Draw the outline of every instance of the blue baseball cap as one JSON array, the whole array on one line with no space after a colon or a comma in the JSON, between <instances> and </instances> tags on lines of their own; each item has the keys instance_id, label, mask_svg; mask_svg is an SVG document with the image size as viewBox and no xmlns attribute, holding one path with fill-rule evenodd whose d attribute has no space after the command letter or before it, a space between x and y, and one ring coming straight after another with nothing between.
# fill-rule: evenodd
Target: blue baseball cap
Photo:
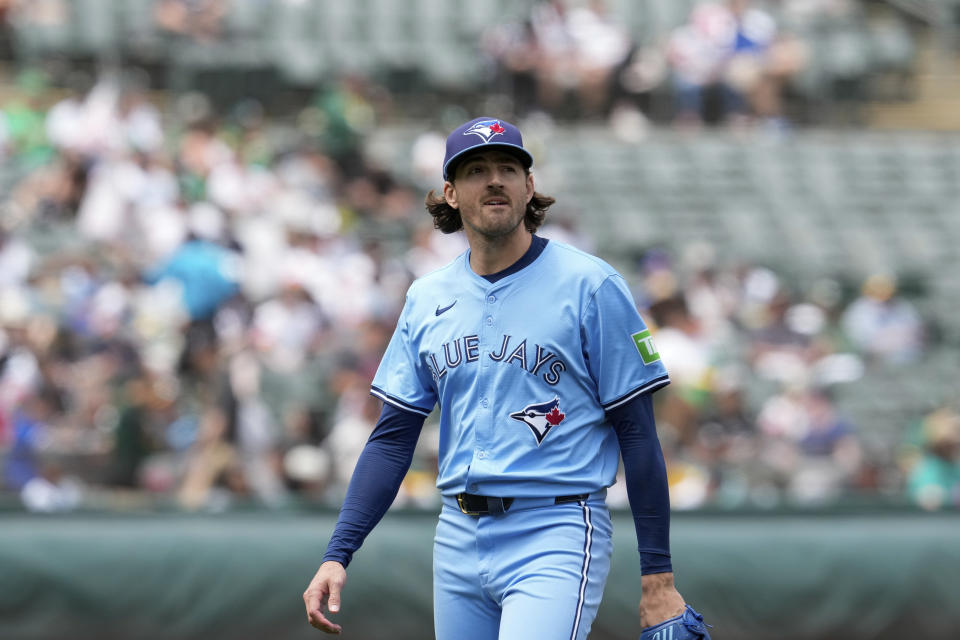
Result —
<instances>
[{"instance_id":1,"label":"blue baseball cap","mask_svg":"<svg viewBox=\"0 0 960 640\"><path fill-rule=\"evenodd\" d=\"M457 162L470 152L490 148L501 148L512 153L518 158L525 168L529 169L533 163L533 157L523 146L522 137L519 130L512 124L496 118L480 117L463 124L452 132L446 140L446 151L443 166L443 178L450 181L455 170Z\"/></svg>"}]
</instances>

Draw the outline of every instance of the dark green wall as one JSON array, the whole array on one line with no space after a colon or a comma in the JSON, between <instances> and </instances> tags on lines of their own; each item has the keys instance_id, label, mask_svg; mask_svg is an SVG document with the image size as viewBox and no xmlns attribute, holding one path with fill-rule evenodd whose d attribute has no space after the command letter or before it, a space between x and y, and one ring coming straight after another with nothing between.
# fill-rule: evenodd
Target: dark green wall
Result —
<instances>
[{"instance_id":1,"label":"dark green wall","mask_svg":"<svg viewBox=\"0 0 960 640\"><path fill-rule=\"evenodd\" d=\"M326 637L307 625L301 595L316 569L336 515L274 515L269 513L210 516L0 516L0 638L7 640L62 639L83 640L196 638L219 639ZM679 590L715 625L714 640L780 639L960 639L960 518L956 515L759 515L719 516L678 514L674 517L672 539ZM432 637L430 571L434 515L392 512L370 537L350 567L340 620L346 639L420 639ZM615 559L591 639L636 638L639 632L635 611L639 592L639 568L632 523L626 514L615 515Z\"/></svg>"}]
</instances>

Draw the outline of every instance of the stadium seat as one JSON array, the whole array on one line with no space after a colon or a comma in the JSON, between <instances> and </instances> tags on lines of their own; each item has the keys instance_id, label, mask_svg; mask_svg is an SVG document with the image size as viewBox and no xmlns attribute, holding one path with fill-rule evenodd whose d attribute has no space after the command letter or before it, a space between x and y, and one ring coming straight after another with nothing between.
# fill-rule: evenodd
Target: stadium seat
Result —
<instances>
[{"instance_id":1,"label":"stadium seat","mask_svg":"<svg viewBox=\"0 0 960 640\"><path fill-rule=\"evenodd\" d=\"M329 69L329 52L336 49L340 42L331 43L328 38L332 28L325 29L327 23L323 21L318 25L312 3L292 3L287 2L278 4L272 8L267 41L271 57L275 65L289 82L299 85L316 85Z\"/></svg>"},{"instance_id":2,"label":"stadium seat","mask_svg":"<svg viewBox=\"0 0 960 640\"><path fill-rule=\"evenodd\" d=\"M72 21L74 32L75 53L98 58L117 53L121 42L119 37L121 32L118 28L119 9L117 5L111 4L105 7L102 0L74 0L71 4Z\"/></svg>"}]
</instances>

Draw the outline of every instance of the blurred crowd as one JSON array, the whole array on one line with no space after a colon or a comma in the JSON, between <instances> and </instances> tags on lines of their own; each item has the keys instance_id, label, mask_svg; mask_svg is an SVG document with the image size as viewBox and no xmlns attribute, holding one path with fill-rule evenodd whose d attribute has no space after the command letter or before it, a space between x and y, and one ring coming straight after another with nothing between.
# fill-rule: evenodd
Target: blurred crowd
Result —
<instances>
[{"instance_id":1,"label":"blurred crowd","mask_svg":"<svg viewBox=\"0 0 960 640\"><path fill-rule=\"evenodd\" d=\"M4 201L0 245L0 436L5 489L53 499L65 478L79 478L89 485L129 488L170 496L187 508L209 508L238 496L278 506L297 494L336 501L379 411L366 392L412 279L448 261L462 249L456 237L439 242L420 204L422 194L365 160L357 144L370 107L357 86L335 88L322 94L291 123L270 122L252 102L221 118L200 95L183 96L170 114L163 114L140 92L107 75L84 90L71 92L44 110L41 90L5 107L4 167L23 169Z\"/></svg>"},{"instance_id":2,"label":"blurred crowd","mask_svg":"<svg viewBox=\"0 0 960 640\"><path fill-rule=\"evenodd\" d=\"M919 472L914 456L896 461L897 442L887 442L888 451L875 451L865 446L861 436L875 425L858 423L835 402L837 391L859 382L870 369L897 367L920 361L931 342L928 327L911 302L899 294L894 277L878 273L865 280L856 296L845 295L839 282L826 277L801 290L790 283L788 276L757 264L720 265L711 246L695 245L679 256L657 251L647 253L638 268L639 302L655 326L655 341L673 383L658 395L658 424L668 466L674 508L823 505L854 496L885 496L901 494L906 477L913 493ZM956 504L958 486L947 482L936 506ZM929 434L913 435L914 452L937 449ZM959 468L956 448L942 447L943 468ZM944 406L939 413L958 417ZM960 442L960 431L953 430L954 442Z\"/></svg>"},{"instance_id":3,"label":"blurred crowd","mask_svg":"<svg viewBox=\"0 0 960 640\"><path fill-rule=\"evenodd\" d=\"M756 125L774 128L854 117L856 102L886 93L898 100L908 96L917 40L904 14L882 4L850 0L706 0L679 2L652 0L644 3L609 3L602 0L529 0L503 9L497 18L478 22L461 4L442 17L444 28L463 36L445 41L452 59L468 58L452 92L497 97L500 111L520 118L536 113L563 120L613 118L627 132L650 121L691 127L703 124ZM330 38L320 27L326 19L311 11L324 3L303 0L143 0L129 12L116 0L103 3L110 19L89 22L69 0L0 0L0 58L32 54L28 36L34 32L42 49L44 39L77 28L77 48L98 39L97 30L127 19L130 42L110 44L136 63L167 66L190 63L175 60L180 46L225 44L236 48L239 61L256 48L265 59L290 44L289 58L270 61L282 77L288 64L294 76L316 65L309 58L351 57L346 51L327 51ZM432 90L423 81L433 60L418 57L414 64L391 59L391 43L376 42L381 32L370 28L356 57L376 58L381 80L400 72L389 84L416 102ZM299 24L288 33L272 30L286 12ZM897 89L877 92L874 80L892 76ZM387 37L399 40L420 38L419 32L390 33ZM446 12L438 7L413 5L409 10ZM17 32L25 36L17 48L10 45ZM303 42L279 43L270 39L303 38ZM379 15L361 21L372 24L385 18ZM353 9L333 9L353 18Z\"/></svg>"},{"instance_id":4,"label":"blurred crowd","mask_svg":"<svg viewBox=\"0 0 960 640\"><path fill-rule=\"evenodd\" d=\"M409 181L365 151L367 135L392 107L388 91L374 79L355 75L328 84L303 106L277 119L255 98L224 106L198 93L150 95L145 76L67 72L53 90L39 70L26 68L0 109L0 495L14 496L34 510L169 504L181 509L216 510L249 503L280 507L305 501L337 505L380 409L367 390L411 280L449 261L466 247L461 237L438 235L423 210L422 195L438 181L444 136L427 129L411 150ZM895 454L878 456L860 438L865 428L835 402L835 393L871 369L915 363L933 346L929 328L890 274L874 274L851 296L827 280L806 291L761 264L720 264L707 246L686 255L651 250L629 276L674 384L657 394L658 418L675 508L825 504L849 495L906 495L927 509L960 504L960 420L955 407L943 406L905 426ZM601 0L541 0L518 22L496 21L480 35L489 73L474 90L490 93L501 111L549 127L552 119L611 120L616 131L637 133L649 117L689 127L707 123L789 125L789 103L817 54L810 34L861 19L862 5L851 0L698 2L678 25L640 42ZM229 40L231 0L156 0L146 18L170 43ZM72 10L65 0L0 0L0 60L16 59L13 28L66 26ZM400 505L435 505L436 420L430 419L399 498ZM558 216L542 234L602 253L568 216ZM831 62L835 80L854 81L868 71L848 47L838 46ZM869 27L909 52L901 25L889 22ZM610 502L625 506L626 496L614 490Z\"/></svg>"},{"instance_id":5,"label":"blurred crowd","mask_svg":"<svg viewBox=\"0 0 960 640\"><path fill-rule=\"evenodd\" d=\"M449 261L465 248L462 238L434 232L420 202L424 188L440 180L438 173L411 184L374 162L361 144L377 119L375 103L355 81L329 88L290 122L271 119L252 101L220 114L200 95L183 95L161 112L142 90L107 74L45 104L41 87L3 106L3 172L18 174L2 203L0 246L0 459L3 491L39 511L88 506L132 507L162 503L188 509L216 510L247 503L280 507L305 501L337 505L380 408L367 391L411 280ZM867 368L915 362L931 344L924 320L889 275L878 274L863 282L858 296L844 297L830 281L800 292L762 265L720 265L706 246L682 256L651 250L629 276L674 384L657 394L659 422L675 507L824 504L849 494L908 493L927 509L958 503L960 420L952 407L943 407L908 428L899 466L881 469L858 435L870 425L856 424L831 401L835 386L854 383ZM407 505L434 505L437 431L430 419L398 502ZM546 225L542 234L589 248L589 238L564 224ZM443 149L428 144L410 164L439 167ZM613 491L612 504L625 505L625 496Z\"/></svg>"},{"instance_id":6,"label":"blurred crowd","mask_svg":"<svg viewBox=\"0 0 960 640\"><path fill-rule=\"evenodd\" d=\"M891 15L868 21L862 4L849 0L759 2L754 0L729 0L695 3L684 22L640 41L601 1L544 0L535 4L525 21L495 25L483 36L484 49L494 62L497 87L513 99L518 114L573 115L578 118L613 117L626 128L653 119L691 128L705 123L739 126L754 124L778 129L790 125L795 116L803 117L802 103L811 99L809 84L816 84L816 101L829 102L861 93L866 75L908 63L914 45L907 27ZM829 42L837 51L826 59L815 50Z\"/></svg>"}]
</instances>

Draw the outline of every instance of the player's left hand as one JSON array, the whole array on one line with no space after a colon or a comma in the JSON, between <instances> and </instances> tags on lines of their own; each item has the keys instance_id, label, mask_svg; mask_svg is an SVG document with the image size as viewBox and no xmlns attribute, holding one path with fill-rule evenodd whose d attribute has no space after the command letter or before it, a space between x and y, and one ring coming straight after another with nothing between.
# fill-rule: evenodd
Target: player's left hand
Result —
<instances>
[{"instance_id":1,"label":"player's left hand","mask_svg":"<svg viewBox=\"0 0 960 640\"><path fill-rule=\"evenodd\" d=\"M658 625L667 620L684 613L686 603L675 587L672 572L643 575L641 579L642 593L639 608L641 625L644 629Z\"/></svg>"},{"instance_id":2,"label":"player's left hand","mask_svg":"<svg viewBox=\"0 0 960 640\"><path fill-rule=\"evenodd\" d=\"M686 605L684 613L654 626L645 628L642 633L639 640L712 640L707 630L711 625L704 623L703 617L690 606Z\"/></svg>"}]
</instances>

